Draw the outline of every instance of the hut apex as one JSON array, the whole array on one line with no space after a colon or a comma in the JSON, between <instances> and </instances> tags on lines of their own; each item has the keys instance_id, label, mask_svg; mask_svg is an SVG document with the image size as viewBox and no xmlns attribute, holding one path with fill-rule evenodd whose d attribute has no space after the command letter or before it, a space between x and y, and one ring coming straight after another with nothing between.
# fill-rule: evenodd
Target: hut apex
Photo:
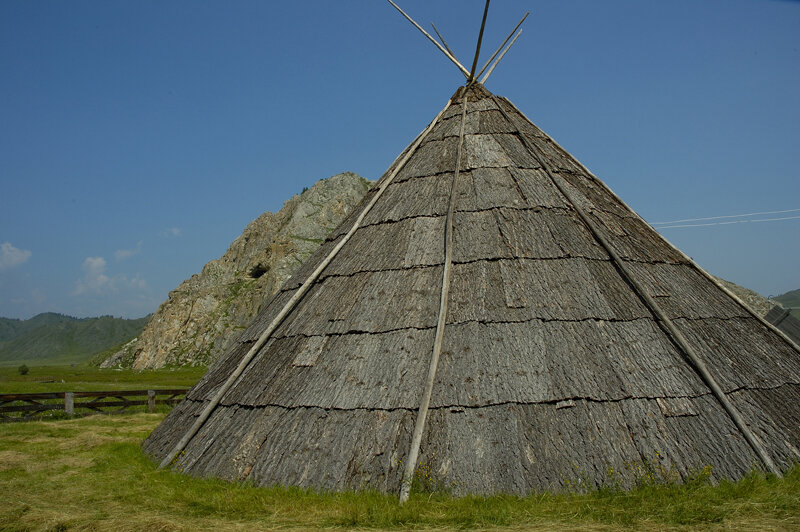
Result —
<instances>
[{"instance_id":1,"label":"hut apex","mask_svg":"<svg viewBox=\"0 0 800 532\"><path fill-rule=\"evenodd\" d=\"M511 102L488 91L482 83L519 34L521 22L477 74L479 45L470 70L405 14L460 69L466 80L427 127L398 157L349 216L271 299L234 346L220 359L143 443L144 450L165 466L199 476L328 490L374 489L407 498L416 480L427 489L445 489L456 495L561 491L609 485L630 487L649 474L677 481L709 466L713 478L739 479L755 468L778 475L800 460L800 348L664 239L593 174L521 113Z\"/></svg>"},{"instance_id":2,"label":"hut apex","mask_svg":"<svg viewBox=\"0 0 800 532\"><path fill-rule=\"evenodd\" d=\"M480 77L492 61L497 57L491 68L481 80L483 84L502 58L512 46L521 33L521 30L515 34L530 13L527 11L520 21L501 45L476 75L475 71L479 57L490 1L486 1L471 71L467 71L465 67L459 62L443 37L433 23L431 23L434 31L442 42L438 42L392 0L386 0L440 50L444 53L447 58L460 70L467 80L467 84L474 82ZM497 56L512 36L515 37L498 58Z\"/></svg>"}]
</instances>

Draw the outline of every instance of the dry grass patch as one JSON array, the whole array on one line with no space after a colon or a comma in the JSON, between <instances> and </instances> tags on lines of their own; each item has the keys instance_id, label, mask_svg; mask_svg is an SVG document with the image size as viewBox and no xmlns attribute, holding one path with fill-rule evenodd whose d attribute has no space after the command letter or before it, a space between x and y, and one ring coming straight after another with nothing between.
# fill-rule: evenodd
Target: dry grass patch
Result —
<instances>
[{"instance_id":1,"label":"dry grass patch","mask_svg":"<svg viewBox=\"0 0 800 532\"><path fill-rule=\"evenodd\" d=\"M29 456L27 454L15 451L0 451L0 471L21 467L25 462L29 460Z\"/></svg>"}]
</instances>

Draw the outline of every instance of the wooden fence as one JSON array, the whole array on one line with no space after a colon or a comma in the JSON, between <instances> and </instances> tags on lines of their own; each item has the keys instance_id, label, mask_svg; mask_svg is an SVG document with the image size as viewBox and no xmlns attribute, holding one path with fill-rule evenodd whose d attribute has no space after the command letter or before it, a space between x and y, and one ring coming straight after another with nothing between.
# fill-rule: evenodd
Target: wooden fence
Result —
<instances>
[{"instance_id":1,"label":"wooden fence","mask_svg":"<svg viewBox=\"0 0 800 532\"><path fill-rule=\"evenodd\" d=\"M800 345L800 320L791 315L791 311L798 307L789 307L785 308L775 305L765 317L765 319L780 329L796 343Z\"/></svg>"},{"instance_id":2,"label":"wooden fence","mask_svg":"<svg viewBox=\"0 0 800 532\"><path fill-rule=\"evenodd\" d=\"M54 411L60 411L70 415L76 414L76 410L81 410L80 415L96 413L110 414L122 412L131 407L146 405L148 412L154 412L156 404L165 404L174 405L182 399L189 389L162 389L156 390L93 391L16 394L0 394L0 422L23 421L40 418Z\"/></svg>"}]
</instances>

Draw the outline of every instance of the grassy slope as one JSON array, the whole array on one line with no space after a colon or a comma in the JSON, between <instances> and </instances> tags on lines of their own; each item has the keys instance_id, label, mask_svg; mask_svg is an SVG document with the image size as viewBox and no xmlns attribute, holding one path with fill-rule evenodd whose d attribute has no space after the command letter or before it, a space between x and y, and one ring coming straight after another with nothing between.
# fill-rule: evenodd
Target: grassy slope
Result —
<instances>
[{"instance_id":1,"label":"grassy slope","mask_svg":"<svg viewBox=\"0 0 800 532\"><path fill-rule=\"evenodd\" d=\"M629 493L609 489L582 494L452 499L444 494L414 493L408 504L399 507L395 497L371 493L316 494L298 489L262 488L194 478L156 469L154 464L141 453L140 443L165 414L137 414L116 416L97 416L71 420L7 424L0 431L0 493L5 494L0 509L0 528L7 530L229 530L323 528L421 529L660 530L721 530L725 529L788 530L800 528L800 468L793 469L783 480L754 474L740 482L712 486L702 479L685 486L645 485Z\"/></svg>"},{"instance_id":2,"label":"grassy slope","mask_svg":"<svg viewBox=\"0 0 800 532\"><path fill-rule=\"evenodd\" d=\"M800 289L790 291L774 298L775 299L780 302L787 307L800 307ZM796 318L800 319L800 309L792 310L792 315Z\"/></svg>"},{"instance_id":3,"label":"grassy slope","mask_svg":"<svg viewBox=\"0 0 800 532\"><path fill-rule=\"evenodd\" d=\"M83 362L99 352L129 340L141 332L149 317L132 320L110 317L78 319L54 314L42 314L25 321L0 319L0 365L65 364Z\"/></svg>"}]
</instances>

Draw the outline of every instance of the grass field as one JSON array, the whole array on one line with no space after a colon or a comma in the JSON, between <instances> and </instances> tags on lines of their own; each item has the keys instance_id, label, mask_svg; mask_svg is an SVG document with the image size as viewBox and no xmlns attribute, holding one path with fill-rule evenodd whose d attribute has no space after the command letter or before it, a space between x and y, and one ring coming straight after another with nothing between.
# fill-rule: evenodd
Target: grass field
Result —
<instances>
[{"instance_id":1,"label":"grass field","mask_svg":"<svg viewBox=\"0 0 800 532\"><path fill-rule=\"evenodd\" d=\"M173 388L192 387L206 371L205 367L193 368L187 367L168 369L135 371L131 370L106 369L85 365L65 366L30 366L28 375L21 375L16 367L0 367L0 393L30 393L76 391L92 391Z\"/></svg>"},{"instance_id":2,"label":"grass field","mask_svg":"<svg viewBox=\"0 0 800 532\"><path fill-rule=\"evenodd\" d=\"M631 492L608 490L579 494L454 499L444 494L415 493L407 505L399 506L395 497L372 493L318 494L299 489L263 488L193 478L159 469L140 451L140 443L165 414L134 414L0 425L0 530L238 530L348 528L408 530L478 529L483 530L800 530L800 468L794 468L783 480L754 474L741 481L713 486L703 477L685 486L646 484Z\"/></svg>"}]
</instances>

